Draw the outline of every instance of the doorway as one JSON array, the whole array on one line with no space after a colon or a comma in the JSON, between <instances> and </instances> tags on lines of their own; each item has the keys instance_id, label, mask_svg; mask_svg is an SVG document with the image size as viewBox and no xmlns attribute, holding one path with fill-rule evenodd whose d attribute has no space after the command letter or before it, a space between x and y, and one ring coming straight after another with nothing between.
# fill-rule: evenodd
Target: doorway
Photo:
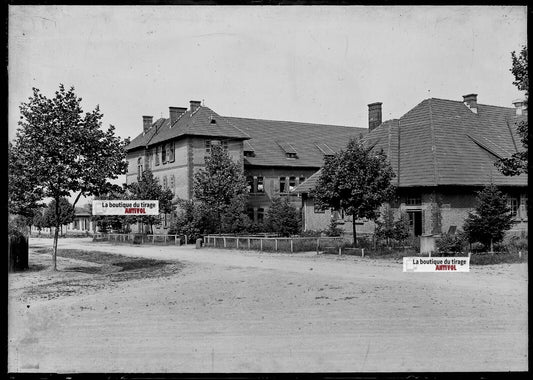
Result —
<instances>
[{"instance_id":1,"label":"doorway","mask_svg":"<svg viewBox=\"0 0 533 380\"><path fill-rule=\"evenodd\" d=\"M420 236L422 233L422 211L420 210L417 210L413 211L407 211L409 219L409 227L410 231L413 236Z\"/></svg>"}]
</instances>

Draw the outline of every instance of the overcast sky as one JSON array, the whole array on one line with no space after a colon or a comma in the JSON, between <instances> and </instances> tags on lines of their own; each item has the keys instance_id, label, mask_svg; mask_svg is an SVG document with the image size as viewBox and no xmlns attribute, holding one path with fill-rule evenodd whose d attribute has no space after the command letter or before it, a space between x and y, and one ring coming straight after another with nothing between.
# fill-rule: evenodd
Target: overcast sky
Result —
<instances>
[{"instance_id":1,"label":"overcast sky","mask_svg":"<svg viewBox=\"0 0 533 380\"><path fill-rule=\"evenodd\" d=\"M521 95L512 84L510 52L526 44L526 8L505 6L453 7L390 6L386 7L356 6L343 7L177 6L9 6L9 129L12 138L19 115L18 105L30 96L32 87L37 87L50 98L60 83L75 87L86 111L100 105L105 125L115 124L118 135L134 137L142 131L142 114L168 118L168 106L188 106L189 100L200 100L220 115L367 127L367 103L383 101L383 119L400 117L422 100L431 97L461 100L464 94L477 93L479 103L508 106Z\"/></svg>"}]
</instances>

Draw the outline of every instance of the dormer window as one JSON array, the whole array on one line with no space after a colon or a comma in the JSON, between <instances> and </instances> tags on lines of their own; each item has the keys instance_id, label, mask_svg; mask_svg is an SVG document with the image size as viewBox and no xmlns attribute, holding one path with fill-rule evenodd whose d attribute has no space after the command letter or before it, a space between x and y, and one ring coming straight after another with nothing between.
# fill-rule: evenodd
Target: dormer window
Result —
<instances>
[{"instance_id":1,"label":"dormer window","mask_svg":"<svg viewBox=\"0 0 533 380\"><path fill-rule=\"evenodd\" d=\"M335 153L327 144L323 143L315 143L315 144L317 147L326 157L330 157L335 155Z\"/></svg>"},{"instance_id":2,"label":"dormer window","mask_svg":"<svg viewBox=\"0 0 533 380\"><path fill-rule=\"evenodd\" d=\"M217 124L216 120L212 115L210 118L210 124Z\"/></svg>"},{"instance_id":3,"label":"dormer window","mask_svg":"<svg viewBox=\"0 0 533 380\"><path fill-rule=\"evenodd\" d=\"M293 146L289 143L285 142L277 141L277 143L285 153L287 159L297 159L297 152Z\"/></svg>"},{"instance_id":4,"label":"dormer window","mask_svg":"<svg viewBox=\"0 0 533 380\"><path fill-rule=\"evenodd\" d=\"M245 157L255 157L255 152L254 148L249 141L244 141L243 144L243 153Z\"/></svg>"}]
</instances>

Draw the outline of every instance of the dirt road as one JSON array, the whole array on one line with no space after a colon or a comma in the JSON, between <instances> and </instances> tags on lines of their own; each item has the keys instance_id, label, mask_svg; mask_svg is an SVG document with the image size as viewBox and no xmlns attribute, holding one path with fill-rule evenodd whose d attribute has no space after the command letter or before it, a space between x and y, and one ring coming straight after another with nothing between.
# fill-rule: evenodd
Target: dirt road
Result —
<instances>
[{"instance_id":1,"label":"dirt road","mask_svg":"<svg viewBox=\"0 0 533 380\"><path fill-rule=\"evenodd\" d=\"M131 256L180 261L186 265L182 270L170 276L129 281L90 292L50 299L23 299L24 288L32 284L30 273L10 276L8 371L37 372L305 372L439 371L523 371L528 369L527 292L527 264L473 267L470 273L403 273L401 263L350 257L274 254L179 247L136 246L93 243L86 239L62 239L59 247L94 250ZM31 239L32 249L51 245L50 239Z\"/></svg>"}]
</instances>

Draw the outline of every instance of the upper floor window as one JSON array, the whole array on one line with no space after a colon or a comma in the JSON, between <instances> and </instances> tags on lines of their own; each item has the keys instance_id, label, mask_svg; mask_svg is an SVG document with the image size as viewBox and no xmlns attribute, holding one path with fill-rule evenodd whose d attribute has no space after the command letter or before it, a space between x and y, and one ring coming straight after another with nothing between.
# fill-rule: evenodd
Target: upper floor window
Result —
<instances>
[{"instance_id":1,"label":"upper floor window","mask_svg":"<svg viewBox=\"0 0 533 380\"><path fill-rule=\"evenodd\" d=\"M296 186L296 177L289 177L289 192L292 192Z\"/></svg>"},{"instance_id":2,"label":"upper floor window","mask_svg":"<svg viewBox=\"0 0 533 380\"><path fill-rule=\"evenodd\" d=\"M286 177L280 177L279 179L279 183L280 193L283 193L287 192L286 179Z\"/></svg>"},{"instance_id":3,"label":"upper floor window","mask_svg":"<svg viewBox=\"0 0 533 380\"><path fill-rule=\"evenodd\" d=\"M228 149L228 144L227 140L205 140L205 150L207 155L210 155L211 153L212 146L217 145L221 145L224 151L227 151Z\"/></svg>"},{"instance_id":4,"label":"upper floor window","mask_svg":"<svg viewBox=\"0 0 533 380\"><path fill-rule=\"evenodd\" d=\"M257 193L264 193L264 186L263 177L261 176L262 177L257 177Z\"/></svg>"},{"instance_id":5,"label":"upper floor window","mask_svg":"<svg viewBox=\"0 0 533 380\"><path fill-rule=\"evenodd\" d=\"M137 161L137 177L139 181L141 180L143 171L143 166L142 157L139 157Z\"/></svg>"},{"instance_id":6,"label":"upper floor window","mask_svg":"<svg viewBox=\"0 0 533 380\"><path fill-rule=\"evenodd\" d=\"M157 167L160 163L160 151L161 147L159 146L158 145L155 149L155 164Z\"/></svg>"},{"instance_id":7,"label":"upper floor window","mask_svg":"<svg viewBox=\"0 0 533 380\"><path fill-rule=\"evenodd\" d=\"M254 188L254 178L252 176L248 176L246 179L247 185L247 191L250 193L252 193Z\"/></svg>"},{"instance_id":8,"label":"upper floor window","mask_svg":"<svg viewBox=\"0 0 533 380\"><path fill-rule=\"evenodd\" d=\"M165 163L166 165L167 161L168 145L169 144L165 144L162 148L162 160L161 160L164 165Z\"/></svg>"},{"instance_id":9,"label":"upper floor window","mask_svg":"<svg viewBox=\"0 0 533 380\"><path fill-rule=\"evenodd\" d=\"M146 157L145 160L147 168L151 168L152 166L152 149L148 149L146 153Z\"/></svg>"},{"instance_id":10,"label":"upper floor window","mask_svg":"<svg viewBox=\"0 0 533 380\"><path fill-rule=\"evenodd\" d=\"M299 182L297 183L302 184L304 181L305 183L306 178L304 177L299 177Z\"/></svg>"},{"instance_id":11,"label":"upper floor window","mask_svg":"<svg viewBox=\"0 0 533 380\"><path fill-rule=\"evenodd\" d=\"M168 154L168 161L170 162L174 162L175 160L175 145L174 141L173 141L168 144L169 150L167 156Z\"/></svg>"}]
</instances>

